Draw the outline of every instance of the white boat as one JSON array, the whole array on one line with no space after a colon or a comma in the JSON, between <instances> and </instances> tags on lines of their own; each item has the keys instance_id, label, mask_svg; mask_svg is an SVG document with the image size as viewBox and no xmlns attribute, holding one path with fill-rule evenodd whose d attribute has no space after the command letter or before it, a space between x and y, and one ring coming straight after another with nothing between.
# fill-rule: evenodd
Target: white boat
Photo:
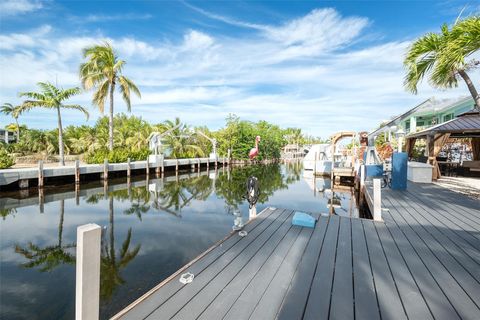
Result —
<instances>
[{"instance_id":1,"label":"white boat","mask_svg":"<svg viewBox=\"0 0 480 320\"><path fill-rule=\"evenodd\" d=\"M310 149L308 153L303 160L303 164L304 170L310 170L317 174L322 175L326 175L331 174L332 167L331 144L314 144Z\"/></svg>"}]
</instances>

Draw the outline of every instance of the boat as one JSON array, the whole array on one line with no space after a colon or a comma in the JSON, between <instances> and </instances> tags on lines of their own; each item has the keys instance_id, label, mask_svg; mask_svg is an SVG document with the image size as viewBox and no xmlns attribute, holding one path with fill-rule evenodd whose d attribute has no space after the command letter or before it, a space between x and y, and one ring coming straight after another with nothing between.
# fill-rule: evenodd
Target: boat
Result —
<instances>
[{"instance_id":1,"label":"boat","mask_svg":"<svg viewBox=\"0 0 480 320\"><path fill-rule=\"evenodd\" d=\"M332 167L331 144L314 144L309 150L303 161L304 170L310 170L314 172L314 174L321 175L327 175L331 174Z\"/></svg>"}]
</instances>

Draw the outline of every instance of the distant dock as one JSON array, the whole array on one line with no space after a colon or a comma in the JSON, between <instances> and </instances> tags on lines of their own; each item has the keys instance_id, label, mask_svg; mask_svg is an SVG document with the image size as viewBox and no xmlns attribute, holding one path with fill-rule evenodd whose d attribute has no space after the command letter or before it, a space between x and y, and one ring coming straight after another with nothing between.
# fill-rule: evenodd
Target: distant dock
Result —
<instances>
[{"instance_id":1,"label":"distant dock","mask_svg":"<svg viewBox=\"0 0 480 320\"><path fill-rule=\"evenodd\" d=\"M382 222L331 215L317 215L318 221L314 229L291 226L292 210L269 207L244 227L248 235L242 238L235 232L188 264L116 315L113 319L304 319L477 319L480 312L480 209L479 202L437 186L409 183L407 191L382 190ZM194 274L194 280L188 284L179 283L179 277L186 272ZM366 191L371 192L371 188L367 186Z\"/></svg>"},{"instance_id":2,"label":"distant dock","mask_svg":"<svg viewBox=\"0 0 480 320\"><path fill-rule=\"evenodd\" d=\"M201 167L214 168L218 166L224 166L229 164L227 158L220 158L216 159L210 158L193 158L189 159L168 159L157 162L137 161L122 163L118 163L90 164L80 165L78 160L74 166L68 166L48 168L43 168L43 163L39 161L38 168L0 169L0 191L7 188L12 189L24 189L32 186L43 186L53 180L63 179L67 181L78 183L83 179L89 176L99 176L99 179L108 179L109 173L129 176L136 173L146 173L152 171L159 175L166 170L173 170L177 171L183 168L199 169Z\"/></svg>"}]
</instances>

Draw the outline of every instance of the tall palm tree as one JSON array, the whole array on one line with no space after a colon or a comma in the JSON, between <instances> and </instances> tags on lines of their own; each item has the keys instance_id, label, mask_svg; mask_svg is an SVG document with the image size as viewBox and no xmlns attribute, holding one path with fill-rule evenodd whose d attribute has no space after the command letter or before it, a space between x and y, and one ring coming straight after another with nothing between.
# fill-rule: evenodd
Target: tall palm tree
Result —
<instances>
[{"instance_id":1,"label":"tall palm tree","mask_svg":"<svg viewBox=\"0 0 480 320\"><path fill-rule=\"evenodd\" d=\"M404 65L407 71L404 82L406 89L414 93L417 93L417 85L424 77L428 75L429 81L432 86L438 88L449 88L458 86L458 79L462 78L465 82L475 102L476 108L480 108L480 96L467 72L468 71L478 66L480 62L473 59L467 60L467 58L480 49L480 17L473 16L457 22L450 28L445 24L443 25L440 33L428 33L415 41L410 47L404 61Z\"/></svg>"},{"instance_id":2,"label":"tall palm tree","mask_svg":"<svg viewBox=\"0 0 480 320\"><path fill-rule=\"evenodd\" d=\"M83 56L88 60L80 65L80 76L83 88L89 90L93 88L96 90L93 97L92 103L97 106L102 114L104 111L104 106L108 95L110 104L109 115L109 150L113 150L113 125L114 103L114 94L117 84L129 111L131 110L131 104L130 99L132 90L139 98L141 96L140 92L136 85L128 78L122 75L122 69L126 62L124 60L120 60L111 45L107 42L102 45L96 45L83 49Z\"/></svg>"},{"instance_id":3,"label":"tall palm tree","mask_svg":"<svg viewBox=\"0 0 480 320\"><path fill-rule=\"evenodd\" d=\"M72 109L80 111L84 113L88 119L89 114L86 109L79 105L75 104L71 104L67 105L62 103L71 97L80 93L80 88L76 87L75 88L63 89L59 88L48 82L39 82L38 85L42 92L24 92L19 94L20 96L29 98L30 100L24 101L20 110L21 112L30 110L37 107L50 109L54 109L57 111L58 131L58 140L59 148L60 164L64 167L64 153L63 132L61 116L61 109Z\"/></svg>"},{"instance_id":4,"label":"tall palm tree","mask_svg":"<svg viewBox=\"0 0 480 320\"><path fill-rule=\"evenodd\" d=\"M16 125L16 130L17 142L19 142L20 136L20 131L19 127L18 118L21 112L21 106L14 106L10 103L4 103L0 108L0 112L6 115L10 115L14 118Z\"/></svg>"}]
</instances>

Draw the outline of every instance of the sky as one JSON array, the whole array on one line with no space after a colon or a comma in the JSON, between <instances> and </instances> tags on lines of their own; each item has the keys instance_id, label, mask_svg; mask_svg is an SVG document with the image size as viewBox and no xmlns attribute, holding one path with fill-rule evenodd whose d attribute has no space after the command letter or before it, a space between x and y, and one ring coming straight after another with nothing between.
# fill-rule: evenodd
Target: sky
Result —
<instances>
[{"instance_id":1,"label":"sky","mask_svg":"<svg viewBox=\"0 0 480 320\"><path fill-rule=\"evenodd\" d=\"M142 94L141 98L132 97L132 113L154 124L177 117L187 124L196 126L205 125L213 129L221 128L230 112L248 121L266 120L284 127L296 127L311 135L326 137L341 130L372 131L382 121L409 109L430 97L449 98L469 95L463 82L455 89L440 91L429 87L427 82L421 84L417 96L403 89L404 71L402 61L409 44L416 38L428 32L438 32L443 23L452 24L460 13L464 16L480 12L479 1L434 0L411 1L114 1L0 0L0 103L20 104L19 92L34 91L38 81L48 81L64 88L79 86L78 66L83 61L82 48L107 41L111 42L119 57L127 62L122 72L137 84ZM92 91L71 98L69 102L87 107L91 117L87 122L82 114L74 111L63 111L63 125L93 125L101 114L91 103ZM29 127L47 129L57 127L55 111L36 109L22 115L19 121ZM128 112L119 94L115 99L115 112ZM14 121L4 115L0 115L1 128ZM470 74L475 84L480 84L480 70Z\"/></svg>"}]
</instances>

